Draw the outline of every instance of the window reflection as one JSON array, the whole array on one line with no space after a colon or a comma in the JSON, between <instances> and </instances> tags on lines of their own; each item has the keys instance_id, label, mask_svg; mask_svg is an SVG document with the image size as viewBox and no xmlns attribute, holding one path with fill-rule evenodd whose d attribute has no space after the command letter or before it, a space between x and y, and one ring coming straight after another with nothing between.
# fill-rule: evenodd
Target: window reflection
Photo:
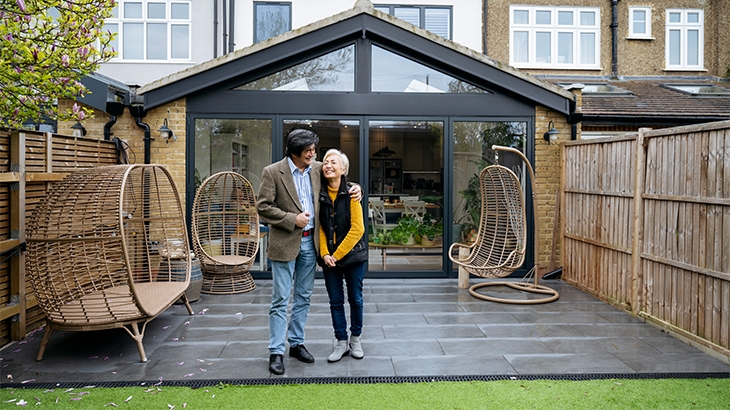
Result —
<instances>
[{"instance_id":1,"label":"window reflection","mask_svg":"<svg viewBox=\"0 0 730 410\"><path fill-rule=\"evenodd\" d=\"M411 60L376 46L372 46L372 92L405 92L428 93L486 93L487 91Z\"/></svg>"},{"instance_id":2,"label":"window reflection","mask_svg":"<svg viewBox=\"0 0 730 410\"><path fill-rule=\"evenodd\" d=\"M369 171L368 191L370 270L397 271L420 270L442 270L444 246L448 246L448 241L443 240L444 229L443 198L443 157L444 123L437 121L406 121L370 120L368 129L369 141L368 167Z\"/></svg>"},{"instance_id":3,"label":"window reflection","mask_svg":"<svg viewBox=\"0 0 730 410\"><path fill-rule=\"evenodd\" d=\"M452 195L453 201L453 231L452 242L467 243L475 238L479 223L481 204L481 198L478 175L482 169L497 162L495 153L491 148L492 144L516 148L524 153L525 139L527 127L527 122L492 122L464 121L454 123L453 141L454 145L454 163ZM499 164L510 168L520 179L523 183L523 190L525 178L522 160L514 154L501 153L499 157Z\"/></svg>"},{"instance_id":4,"label":"window reflection","mask_svg":"<svg viewBox=\"0 0 730 410\"><path fill-rule=\"evenodd\" d=\"M259 189L261 172L265 166L271 163L272 153L271 142L272 122L268 120L246 119L195 119L195 177L196 187L209 176L222 171L234 171L239 173L251 182L256 193Z\"/></svg>"},{"instance_id":5,"label":"window reflection","mask_svg":"<svg viewBox=\"0 0 730 410\"><path fill-rule=\"evenodd\" d=\"M331 91L350 92L354 91L354 44L324 55L243 85L235 89L240 90L299 91Z\"/></svg>"}]
</instances>

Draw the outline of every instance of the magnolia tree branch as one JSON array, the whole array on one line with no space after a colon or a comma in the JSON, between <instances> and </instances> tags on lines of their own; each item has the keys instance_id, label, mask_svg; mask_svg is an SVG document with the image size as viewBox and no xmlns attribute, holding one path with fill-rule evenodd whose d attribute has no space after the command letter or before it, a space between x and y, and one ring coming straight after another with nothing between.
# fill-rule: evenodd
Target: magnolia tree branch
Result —
<instances>
[{"instance_id":1,"label":"magnolia tree branch","mask_svg":"<svg viewBox=\"0 0 730 410\"><path fill-rule=\"evenodd\" d=\"M76 104L66 112L59 113L54 102L60 99L74 99L89 92L80 82L83 77L97 70L100 64L109 60L115 53L109 45L114 35L103 28L105 19L110 17L115 0L0 0L0 92L0 128L21 128L24 121L36 122L45 117L62 120L81 120L90 115L90 110L80 109Z\"/></svg>"}]
</instances>

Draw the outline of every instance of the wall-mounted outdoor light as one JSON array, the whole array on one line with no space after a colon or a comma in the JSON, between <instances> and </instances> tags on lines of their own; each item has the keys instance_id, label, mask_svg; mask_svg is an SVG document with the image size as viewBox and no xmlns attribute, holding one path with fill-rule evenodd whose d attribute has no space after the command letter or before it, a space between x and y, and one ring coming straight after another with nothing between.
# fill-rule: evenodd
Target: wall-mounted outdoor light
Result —
<instances>
[{"instance_id":1,"label":"wall-mounted outdoor light","mask_svg":"<svg viewBox=\"0 0 730 410\"><path fill-rule=\"evenodd\" d=\"M72 131L72 135L75 137L82 137L86 135L87 131L83 125L78 121L71 127Z\"/></svg>"},{"instance_id":2,"label":"wall-mounted outdoor light","mask_svg":"<svg viewBox=\"0 0 730 410\"><path fill-rule=\"evenodd\" d=\"M548 131L544 133L543 138L547 141L549 145L551 141L555 141L557 140L557 136L560 132L554 127L554 124L552 120L550 120L548 126Z\"/></svg>"},{"instance_id":3,"label":"wall-mounted outdoor light","mask_svg":"<svg viewBox=\"0 0 730 410\"><path fill-rule=\"evenodd\" d=\"M168 120L166 117L163 122L163 124L159 129L158 131L160 132L161 138L165 139L166 143L169 143L170 138L174 141L178 140L177 139L177 136L175 136L173 131L168 127Z\"/></svg>"}]
</instances>

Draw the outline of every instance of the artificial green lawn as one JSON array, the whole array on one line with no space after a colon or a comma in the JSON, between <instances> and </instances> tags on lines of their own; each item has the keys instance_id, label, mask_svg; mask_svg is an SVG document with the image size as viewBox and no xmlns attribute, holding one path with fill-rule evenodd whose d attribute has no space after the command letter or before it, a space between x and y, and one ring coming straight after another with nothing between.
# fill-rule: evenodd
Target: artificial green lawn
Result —
<instances>
[{"instance_id":1,"label":"artificial green lawn","mask_svg":"<svg viewBox=\"0 0 730 410\"><path fill-rule=\"evenodd\" d=\"M315 384L252 386L237 386L225 385L200 388L153 386L115 388L41 389L25 389L21 386L0 389L0 408L15 408L19 405L35 408L54 408L93 409L116 408L143 409L287 409L475 409L482 408L517 409L730 409L730 379L605 379L585 381L520 380L381 384Z\"/></svg>"}]
</instances>

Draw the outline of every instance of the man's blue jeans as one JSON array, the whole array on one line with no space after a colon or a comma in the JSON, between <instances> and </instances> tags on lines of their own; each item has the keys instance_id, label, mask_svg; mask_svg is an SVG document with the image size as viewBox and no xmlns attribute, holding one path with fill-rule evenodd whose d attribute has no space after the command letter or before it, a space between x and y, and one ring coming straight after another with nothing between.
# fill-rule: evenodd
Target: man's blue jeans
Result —
<instances>
[{"instance_id":1,"label":"man's blue jeans","mask_svg":"<svg viewBox=\"0 0 730 410\"><path fill-rule=\"evenodd\" d=\"M310 307L310 298L313 292L316 264L316 252L312 236L302 238L299 253L295 261L288 262L272 261L272 272L273 284L272 299L269 314L270 340L269 350L271 354L284 354L285 348L285 342L287 338L291 347L304 343L305 336L304 331ZM287 308L292 291L293 287L293 304L287 332Z\"/></svg>"},{"instance_id":2,"label":"man's blue jeans","mask_svg":"<svg viewBox=\"0 0 730 410\"><path fill-rule=\"evenodd\" d=\"M344 268L328 269L324 271L325 284L329 296L330 308L335 336L337 340L348 340L347 327L347 321L344 306L344 297L343 280L347 287L347 297L350 307L350 317L351 321L350 332L352 336L360 336L362 332L363 322L363 293L364 263L360 263L349 267Z\"/></svg>"}]
</instances>

